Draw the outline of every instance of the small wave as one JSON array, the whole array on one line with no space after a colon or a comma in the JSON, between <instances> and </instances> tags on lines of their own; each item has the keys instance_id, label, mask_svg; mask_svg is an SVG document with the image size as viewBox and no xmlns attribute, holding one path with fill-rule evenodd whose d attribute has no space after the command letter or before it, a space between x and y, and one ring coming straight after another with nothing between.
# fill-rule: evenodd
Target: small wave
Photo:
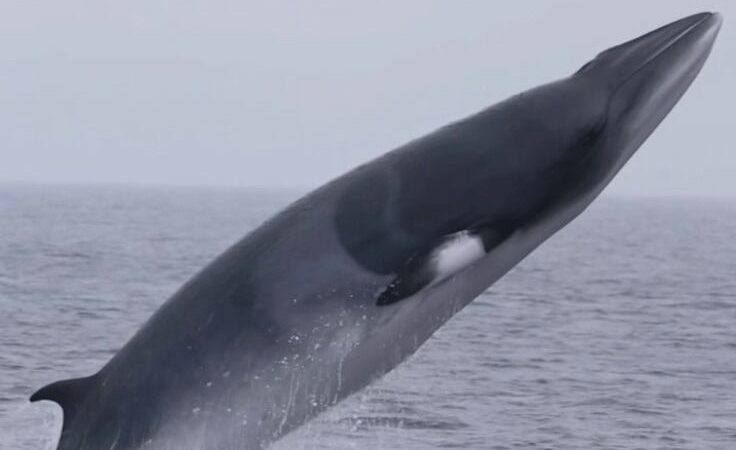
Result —
<instances>
[{"instance_id":1,"label":"small wave","mask_svg":"<svg viewBox=\"0 0 736 450\"><path fill-rule=\"evenodd\" d=\"M468 425L462 422L427 418L419 419L415 418L391 416L359 416L357 417L351 417L340 419L337 423L349 425L357 430L373 428L391 428L417 430L456 430L466 428Z\"/></svg>"}]
</instances>

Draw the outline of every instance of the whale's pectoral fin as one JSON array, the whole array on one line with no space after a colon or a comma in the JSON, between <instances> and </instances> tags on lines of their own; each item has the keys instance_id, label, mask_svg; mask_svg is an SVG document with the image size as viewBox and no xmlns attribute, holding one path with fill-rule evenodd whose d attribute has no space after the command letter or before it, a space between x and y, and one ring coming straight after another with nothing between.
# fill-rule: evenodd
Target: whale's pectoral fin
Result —
<instances>
[{"instance_id":1,"label":"whale's pectoral fin","mask_svg":"<svg viewBox=\"0 0 736 450\"><path fill-rule=\"evenodd\" d=\"M47 400L55 402L60 405L64 413L63 426L65 427L73 420L86 396L92 383L94 382L96 375L88 377L64 380L52 383L40 389L30 396L31 403L42 400Z\"/></svg>"},{"instance_id":2,"label":"whale's pectoral fin","mask_svg":"<svg viewBox=\"0 0 736 450\"><path fill-rule=\"evenodd\" d=\"M376 304L380 306L392 304L409 297L418 292L425 287L450 277L478 260L502 242L509 236L510 232L506 230L501 230L497 227L482 227L471 230L466 230L446 236L424 256L414 258L400 270L397 275L379 295Z\"/></svg>"},{"instance_id":3,"label":"whale's pectoral fin","mask_svg":"<svg viewBox=\"0 0 736 450\"><path fill-rule=\"evenodd\" d=\"M409 297L431 283L434 277L430 270L423 264L420 266L412 265L409 269L404 271L394 278L385 289L378 297L376 304L380 306L392 304Z\"/></svg>"}]
</instances>

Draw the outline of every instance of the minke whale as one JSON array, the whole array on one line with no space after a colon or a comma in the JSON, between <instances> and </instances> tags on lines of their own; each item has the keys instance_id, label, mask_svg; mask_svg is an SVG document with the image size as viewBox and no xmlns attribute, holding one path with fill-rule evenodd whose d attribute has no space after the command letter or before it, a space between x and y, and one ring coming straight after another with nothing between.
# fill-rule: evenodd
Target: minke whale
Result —
<instances>
[{"instance_id":1,"label":"minke whale","mask_svg":"<svg viewBox=\"0 0 736 450\"><path fill-rule=\"evenodd\" d=\"M443 324L554 233L581 213L596 197L671 110L699 72L709 54L721 24L719 14L701 12L604 51L568 77L522 93L408 143L324 185L294 203L237 242L177 291L98 373L88 377L56 382L33 393L30 401L49 400L59 403L64 415L58 450L194 449L262 449L322 411L372 382L408 357Z\"/></svg>"}]
</instances>

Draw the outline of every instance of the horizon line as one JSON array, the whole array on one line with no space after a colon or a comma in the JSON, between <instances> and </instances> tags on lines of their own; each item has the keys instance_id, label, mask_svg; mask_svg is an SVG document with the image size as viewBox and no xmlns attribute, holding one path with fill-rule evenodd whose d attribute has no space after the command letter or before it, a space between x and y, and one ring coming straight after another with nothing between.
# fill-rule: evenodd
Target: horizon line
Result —
<instances>
[{"instance_id":1,"label":"horizon line","mask_svg":"<svg viewBox=\"0 0 736 450\"><path fill-rule=\"evenodd\" d=\"M320 184L310 185L305 184L299 185L243 184L189 183L141 181L143 182L109 180L105 181L77 180L73 181L63 180L0 180L0 187L79 187L120 188L143 189L228 189L288 191L305 194L320 187ZM615 191L609 192L607 188L600 196L607 197L636 198L651 198L708 199L736 199L736 193L668 192L644 192L640 193Z\"/></svg>"}]
</instances>

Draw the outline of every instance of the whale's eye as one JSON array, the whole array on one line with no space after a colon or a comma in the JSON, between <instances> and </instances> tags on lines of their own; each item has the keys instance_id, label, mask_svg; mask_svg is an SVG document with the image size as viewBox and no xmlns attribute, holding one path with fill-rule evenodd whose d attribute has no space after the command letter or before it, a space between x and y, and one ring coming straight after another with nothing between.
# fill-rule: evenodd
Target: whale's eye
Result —
<instances>
[{"instance_id":1,"label":"whale's eye","mask_svg":"<svg viewBox=\"0 0 736 450\"><path fill-rule=\"evenodd\" d=\"M603 130L605 121L600 121L595 124L589 128L587 130L582 137L581 142L585 144L589 144L595 141L599 136Z\"/></svg>"}]
</instances>

